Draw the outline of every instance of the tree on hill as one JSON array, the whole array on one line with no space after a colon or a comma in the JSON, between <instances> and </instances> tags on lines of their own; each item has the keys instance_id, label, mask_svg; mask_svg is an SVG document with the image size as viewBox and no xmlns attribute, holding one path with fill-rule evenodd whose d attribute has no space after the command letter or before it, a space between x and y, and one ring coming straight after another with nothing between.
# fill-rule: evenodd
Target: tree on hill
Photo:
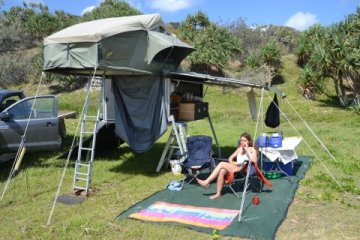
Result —
<instances>
[{"instance_id":1,"label":"tree on hill","mask_svg":"<svg viewBox=\"0 0 360 240\"><path fill-rule=\"evenodd\" d=\"M278 77L283 66L281 59L282 54L280 46L278 45L276 41L272 40L271 40L265 44L261 49L261 60L264 65L264 67L266 67L268 74L268 82L271 84L275 77Z\"/></svg>"},{"instance_id":2,"label":"tree on hill","mask_svg":"<svg viewBox=\"0 0 360 240\"><path fill-rule=\"evenodd\" d=\"M127 16L136 15L141 15L142 13L138 10L130 6L127 2L118 0L106 0L101 3L99 7L97 7L91 11L86 12L82 17L82 21L87 21L106 18L115 17Z\"/></svg>"},{"instance_id":3,"label":"tree on hill","mask_svg":"<svg viewBox=\"0 0 360 240\"><path fill-rule=\"evenodd\" d=\"M67 13L62 10L58 10L53 13L49 11L48 7L40 3L23 3L23 7L19 6L13 7L3 13L0 17L0 81L3 88L8 84L18 84L29 81L30 79L39 77L42 70L42 44L43 38L55 32L82 21L110 17L140 14L142 13L133 8L126 2L114 0L106 0L100 4L100 6L92 11L87 13L82 17L72 15ZM70 78L63 78L57 76L56 79L61 79L65 87L70 88L75 81Z\"/></svg>"},{"instance_id":4,"label":"tree on hill","mask_svg":"<svg viewBox=\"0 0 360 240\"><path fill-rule=\"evenodd\" d=\"M300 33L294 29L287 27L283 26L265 25L256 25L248 26L244 19L240 18L234 21L228 26L231 32L232 32L239 38L240 42L240 46L243 50L242 55L237 57L241 62L245 61L251 56L259 56L261 48L270 41L275 41L284 53L293 53L296 47L297 41L299 37Z\"/></svg>"},{"instance_id":5,"label":"tree on hill","mask_svg":"<svg viewBox=\"0 0 360 240\"><path fill-rule=\"evenodd\" d=\"M3 12L0 18L0 80L2 88L9 84L20 84L40 76L42 69L42 42L44 37L52 33L77 22L77 17L66 13L63 11L57 11L53 14L49 12L48 7L40 3L23 3L22 7L18 6L10 8L9 10Z\"/></svg>"},{"instance_id":6,"label":"tree on hill","mask_svg":"<svg viewBox=\"0 0 360 240\"><path fill-rule=\"evenodd\" d=\"M279 43L275 40L270 40L263 45L251 52L249 52L246 58L242 62L240 67L241 71L238 77L247 77L251 76L254 80L271 85L281 83L283 82L283 78L281 75L281 71L283 67L282 57L283 53L282 49Z\"/></svg>"},{"instance_id":7,"label":"tree on hill","mask_svg":"<svg viewBox=\"0 0 360 240\"><path fill-rule=\"evenodd\" d=\"M360 43L359 39L360 31L360 7L358 7L356 13L348 15L345 20L328 27L324 27L317 25L310 28L302 34L297 50L298 59L298 63L306 72L302 74L302 93L308 93L315 90L322 90L321 86L325 85L327 80L331 79L334 81L335 89L341 105L345 106L355 100L360 99ZM315 94L310 95L315 97Z\"/></svg>"},{"instance_id":8,"label":"tree on hill","mask_svg":"<svg viewBox=\"0 0 360 240\"><path fill-rule=\"evenodd\" d=\"M238 39L230 32L228 28L210 22L207 16L202 12L200 11L193 15L189 15L181 25L180 28L180 37L185 41L196 48L196 51L191 54L186 58L190 63L190 70L205 73L210 73L216 75L224 75L223 70L230 59L240 52L239 43Z\"/></svg>"},{"instance_id":9,"label":"tree on hill","mask_svg":"<svg viewBox=\"0 0 360 240\"><path fill-rule=\"evenodd\" d=\"M5 26L12 26L16 24L20 24L28 34L30 34L34 41L35 40L42 41L42 39L50 34L74 23L77 22L77 17L67 14L62 11L58 11L54 14L50 13L48 7L40 3L27 3L23 2L23 7L16 6L11 8L7 11L3 11L3 19Z\"/></svg>"},{"instance_id":10,"label":"tree on hill","mask_svg":"<svg viewBox=\"0 0 360 240\"><path fill-rule=\"evenodd\" d=\"M186 42L191 43L195 40L197 33L210 25L210 22L208 18L205 13L204 13L200 11L192 15L188 15L184 22L180 25L181 36Z\"/></svg>"}]
</instances>

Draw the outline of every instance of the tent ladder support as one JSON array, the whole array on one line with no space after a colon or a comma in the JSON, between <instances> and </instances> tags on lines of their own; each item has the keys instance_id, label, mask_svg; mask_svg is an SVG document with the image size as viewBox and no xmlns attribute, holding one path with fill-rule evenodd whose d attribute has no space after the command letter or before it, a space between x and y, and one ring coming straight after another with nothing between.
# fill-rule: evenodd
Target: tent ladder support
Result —
<instances>
[{"instance_id":1,"label":"tent ladder support","mask_svg":"<svg viewBox=\"0 0 360 240\"><path fill-rule=\"evenodd\" d=\"M101 87L98 101L98 105L97 112L95 116L88 115L88 111L90 103L90 94L92 91L91 87L95 85L97 80L94 77L89 80L87 88L87 93L84 105L84 109L83 116L81 124L79 142L78 152L77 159L75 163L75 167L73 183L73 191L84 191L87 193L89 193L92 174L93 163L95 151L96 142L96 138L99 127L100 119L102 115L103 98L104 90L104 76L100 84ZM90 145L84 144L84 140L90 138L91 138Z\"/></svg>"},{"instance_id":2,"label":"tent ladder support","mask_svg":"<svg viewBox=\"0 0 360 240\"><path fill-rule=\"evenodd\" d=\"M159 172L165 161L165 160L169 161L173 153L174 149L178 149L179 150L182 157L181 157L180 161L184 161L187 150L186 145L186 138L189 136L186 123L182 122L175 122L173 115L170 115L168 120L171 122L172 129L167 142L164 149L158 165L156 171L157 172ZM176 142L173 141L176 140Z\"/></svg>"}]
</instances>

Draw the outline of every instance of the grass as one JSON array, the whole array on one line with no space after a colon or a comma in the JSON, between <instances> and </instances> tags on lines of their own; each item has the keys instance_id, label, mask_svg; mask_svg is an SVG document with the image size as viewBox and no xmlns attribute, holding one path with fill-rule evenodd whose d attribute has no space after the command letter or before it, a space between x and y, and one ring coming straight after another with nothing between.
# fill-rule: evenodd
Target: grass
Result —
<instances>
[{"instance_id":1,"label":"grass","mask_svg":"<svg viewBox=\"0 0 360 240\"><path fill-rule=\"evenodd\" d=\"M150 195L165 188L168 182L178 177L173 175L169 169L164 169L159 174L155 171L167 138L169 131L158 140L150 151L144 154L135 154L125 145L113 151L98 152L94 164L94 172L92 186L94 193L81 205L67 205L57 203L50 227L46 224L64 165L65 160L57 157L70 145L78 119L66 119L68 135L65 147L58 152L52 153L26 154L20 171L11 182L8 190L0 206L0 239L163 239L209 239L211 236L174 225L151 224L129 219L115 222L115 217L121 212ZM287 99L327 147L337 162L332 159L304 126L303 121L297 117L285 101L280 101L280 106L290 123L282 116L281 130L285 136L302 135L311 149L303 141L297 149L296 153L313 157L312 166L301 183L284 221L277 233L276 239L356 239L360 234L358 223L360 215L359 203L360 169L359 157L360 153L358 139L360 123L359 115L348 109L340 108L321 95L317 101L308 101L299 96L297 89L297 78L298 70L295 66L291 56L285 62L285 83L276 87L287 93ZM254 135L256 125L251 118L245 93L249 89L233 89L224 93L220 88L210 87L205 98L209 105L212 120L224 155L229 154L233 149L241 132L247 131ZM80 111L85 94L80 91L59 94L60 109ZM188 123L189 132L193 135L198 134L211 135L211 129L206 119ZM65 176L61 194L71 194L73 171L73 159ZM0 189L3 190L12 163L0 164ZM273 95L264 97L266 109ZM263 128L264 133L273 129ZM335 182L332 176L338 181L341 187ZM231 239L229 236L221 239Z\"/></svg>"}]
</instances>

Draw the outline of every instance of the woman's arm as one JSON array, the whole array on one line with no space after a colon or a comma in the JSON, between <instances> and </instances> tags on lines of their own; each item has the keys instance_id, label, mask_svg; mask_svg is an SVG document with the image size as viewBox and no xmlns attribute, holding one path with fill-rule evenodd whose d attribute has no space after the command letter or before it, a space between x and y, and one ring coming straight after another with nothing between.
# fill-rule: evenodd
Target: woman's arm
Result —
<instances>
[{"instance_id":1,"label":"woman's arm","mask_svg":"<svg viewBox=\"0 0 360 240\"><path fill-rule=\"evenodd\" d=\"M258 158L257 160L257 152L255 148L254 147L250 147L247 151L247 154L251 162L257 162Z\"/></svg>"},{"instance_id":2,"label":"woman's arm","mask_svg":"<svg viewBox=\"0 0 360 240\"><path fill-rule=\"evenodd\" d=\"M228 160L231 164L234 160L234 158L236 158L239 152L240 150L241 152L241 147L240 147L238 148L234 151L234 152L228 159Z\"/></svg>"}]
</instances>

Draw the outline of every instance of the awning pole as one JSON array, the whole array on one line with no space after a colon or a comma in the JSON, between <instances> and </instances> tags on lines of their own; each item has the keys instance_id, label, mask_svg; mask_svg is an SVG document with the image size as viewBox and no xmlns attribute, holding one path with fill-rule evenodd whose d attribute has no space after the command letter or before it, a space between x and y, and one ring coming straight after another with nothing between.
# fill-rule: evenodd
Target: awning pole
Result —
<instances>
[{"instance_id":1,"label":"awning pole","mask_svg":"<svg viewBox=\"0 0 360 240\"><path fill-rule=\"evenodd\" d=\"M219 143L216 135L215 130L213 126L213 125L209 112L207 116L207 117L210 124L211 129L213 134L213 136L215 140L218 151L218 157L222 158L221 157L221 151Z\"/></svg>"}]
</instances>

